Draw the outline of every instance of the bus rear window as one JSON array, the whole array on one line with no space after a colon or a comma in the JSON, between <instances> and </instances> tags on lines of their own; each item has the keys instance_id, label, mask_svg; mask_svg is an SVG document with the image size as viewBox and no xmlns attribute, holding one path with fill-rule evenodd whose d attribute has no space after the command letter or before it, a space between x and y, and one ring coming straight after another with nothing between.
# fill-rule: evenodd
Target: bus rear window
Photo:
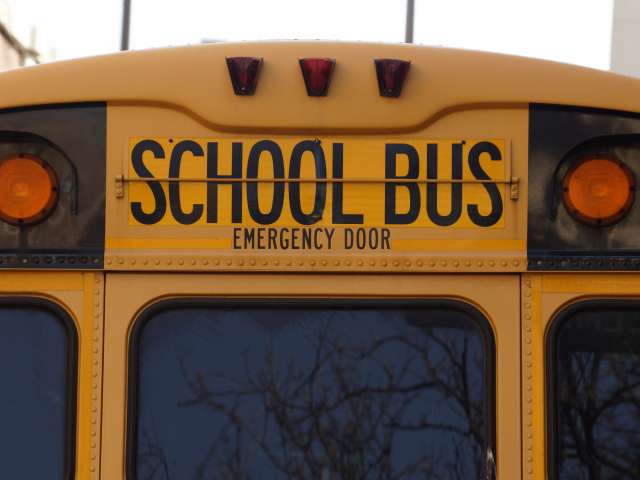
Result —
<instances>
[{"instance_id":1,"label":"bus rear window","mask_svg":"<svg viewBox=\"0 0 640 480\"><path fill-rule=\"evenodd\" d=\"M479 479L483 473L488 450L493 444L494 419L493 380L494 346L488 323L473 310L451 303L392 306L380 304L318 305L296 302L284 308L281 303L169 304L147 313L137 325L132 338L131 369L133 373L130 396L129 475L135 479L262 478L278 479L397 478L454 478Z\"/></svg>"},{"instance_id":2,"label":"bus rear window","mask_svg":"<svg viewBox=\"0 0 640 480\"><path fill-rule=\"evenodd\" d=\"M579 306L559 320L551 336L552 400L551 451L551 477L560 480L613 478L627 480L640 478L640 303L633 306L616 304L610 302L590 303Z\"/></svg>"},{"instance_id":3,"label":"bus rear window","mask_svg":"<svg viewBox=\"0 0 640 480\"><path fill-rule=\"evenodd\" d=\"M38 304L0 304L0 383L2 390L0 397L0 466L2 478L55 479L69 479L72 472L73 424L75 353L75 332L67 318L62 312L42 306Z\"/></svg>"}]
</instances>

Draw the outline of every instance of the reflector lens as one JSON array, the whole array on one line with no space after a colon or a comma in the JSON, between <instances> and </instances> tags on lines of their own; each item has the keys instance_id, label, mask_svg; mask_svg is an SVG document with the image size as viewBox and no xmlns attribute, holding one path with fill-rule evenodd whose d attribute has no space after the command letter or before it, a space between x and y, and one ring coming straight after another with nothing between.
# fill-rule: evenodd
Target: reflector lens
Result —
<instances>
[{"instance_id":1,"label":"reflector lens","mask_svg":"<svg viewBox=\"0 0 640 480\"><path fill-rule=\"evenodd\" d=\"M393 59L374 59L380 95L384 97L399 97L408 71L411 63L408 61Z\"/></svg>"},{"instance_id":2,"label":"reflector lens","mask_svg":"<svg viewBox=\"0 0 640 480\"><path fill-rule=\"evenodd\" d=\"M6 222L17 225L32 225L42 220L54 209L58 196L58 183L56 175L50 166L42 160L34 156L22 155L16 155L0 160L0 218Z\"/></svg>"},{"instance_id":3,"label":"reflector lens","mask_svg":"<svg viewBox=\"0 0 640 480\"><path fill-rule=\"evenodd\" d=\"M250 57L227 57L226 61L235 95L253 95L256 88L258 75L262 62L262 58Z\"/></svg>"},{"instance_id":4,"label":"reflector lens","mask_svg":"<svg viewBox=\"0 0 640 480\"><path fill-rule=\"evenodd\" d=\"M299 60L308 95L311 96L326 96L328 89L331 75L335 65L335 60L327 58L304 58Z\"/></svg>"},{"instance_id":5,"label":"reflector lens","mask_svg":"<svg viewBox=\"0 0 640 480\"><path fill-rule=\"evenodd\" d=\"M576 218L586 223L597 226L611 225L624 217L629 210L633 202L635 194L635 181L632 173L625 165L612 158L590 158L579 162L567 173L563 181L563 200L568 212Z\"/></svg>"}]
</instances>

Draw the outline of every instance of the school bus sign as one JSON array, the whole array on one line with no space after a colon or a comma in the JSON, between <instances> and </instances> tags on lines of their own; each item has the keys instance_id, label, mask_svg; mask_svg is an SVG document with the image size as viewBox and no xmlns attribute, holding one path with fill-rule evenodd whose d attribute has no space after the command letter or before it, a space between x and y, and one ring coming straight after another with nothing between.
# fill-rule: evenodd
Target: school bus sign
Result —
<instances>
[{"instance_id":1,"label":"school bus sign","mask_svg":"<svg viewBox=\"0 0 640 480\"><path fill-rule=\"evenodd\" d=\"M392 140L345 138L273 138L236 139L168 138L133 138L129 146L129 177L131 181L128 202L129 225L147 226L230 227L232 250L390 250L395 228L403 227L488 229L504 227L505 193L508 173L504 141L495 139L417 140L396 139Z\"/></svg>"}]
</instances>

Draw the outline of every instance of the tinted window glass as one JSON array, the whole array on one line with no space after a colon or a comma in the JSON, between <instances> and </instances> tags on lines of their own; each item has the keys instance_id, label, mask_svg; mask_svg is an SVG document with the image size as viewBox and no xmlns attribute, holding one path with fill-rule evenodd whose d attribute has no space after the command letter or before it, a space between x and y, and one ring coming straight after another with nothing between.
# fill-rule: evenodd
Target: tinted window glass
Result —
<instances>
[{"instance_id":1,"label":"tinted window glass","mask_svg":"<svg viewBox=\"0 0 640 480\"><path fill-rule=\"evenodd\" d=\"M68 382L67 368L70 343L69 332L62 320L48 310L40 307L14 307L0 306L0 384L2 388L0 396L0 468L2 478L27 479L64 479L66 463L68 459L67 429L69 417L67 398Z\"/></svg>"},{"instance_id":2,"label":"tinted window glass","mask_svg":"<svg viewBox=\"0 0 640 480\"><path fill-rule=\"evenodd\" d=\"M138 369L136 431L132 432L135 450L130 460L136 479L389 479L476 479L481 477L492 422L486 394L490 391L492 354L485 348L486 337L478 319L463 311L443 308L422 309L346 308L261 308L238 305L234 308L209 307L164 309L145 320L136 335L133 370Z\"/></svg>"},{"instance_id":3,"label":"tinted window glass","mask_svg":"<svg viewBox=\"0 0 640 480\"><path fill-rule=\"evenodd\" d=\"M603 479L640 479L640 310L636 309L609 307L593 304L591 309L576 311L559 324L555 337L556 393L555 415L556 449L556 477L562 480Z\"/></svg>"}]
</instances>

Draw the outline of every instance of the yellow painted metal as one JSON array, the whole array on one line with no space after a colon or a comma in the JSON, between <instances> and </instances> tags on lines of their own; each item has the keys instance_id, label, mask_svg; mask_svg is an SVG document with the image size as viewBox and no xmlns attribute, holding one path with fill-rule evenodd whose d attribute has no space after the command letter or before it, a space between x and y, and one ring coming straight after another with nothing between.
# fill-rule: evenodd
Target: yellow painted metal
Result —
<instances>
[{"instance_id":1,"label":"yellow painted metal","mask_svg":"<svg viewBox=\"0 0 640 480\"><path fill-rule=\"evenodd\" d=\"M504 140L489 140L460 139L445 141L394 139L362 140L358 138L322 137L316 138L268 136L268 140L277 146L283 157L284 175L279 181L283 195L282 210L276 221L267 225L282 232L281 227L304 227L308 231L322 227L335 228L337 236L345 233L345 221L338 223L331 209L336 203L344 213L356 214L362 217L361 223L346 222L351 227L387 227L393 244L393 229L399 227L385 221L385 191L389 182L386 174L385 147L390 144L400 144L413 148L419 159L414 179L419 193L417 218L407 223L406 227L458 228L502 228L505 222L503 214L489 227L476 225L469 216L468 207L475 204L481 215L488 215L492 210L492 202L485 188L472 172L470 151L483 142L489 142L499 150L499 159L495 160L486 153L480 157L480 165L489 182L500 192L501 204L509 202L505 185L510 159L506 156ZM167 160L182 142L192 142L202 150L201 156L190 153L181 155L179 196L182 209L190 212L195 204L203 210L196 222L182 226L169 207L157 224L179 226L183 228L208 226L214 236L216 227L265 227L252 219L248 208L247 191L252 180L246 177L247 159L250 149L266 137L234 139L132 138L129 143L129 158L133 158L132 152L140 142L150 140L161 146L164 155L157 159L150 150L141 158L153 178L163 178L161 185L165 197L169 199L169 164ZM463 183L460 187L462 198L460 217L450 225L440 227L430 219L426 209L427 147L429 143L435 151L430 160L437 169L437 202L439 214L446 215L452 211L452 178L453 150L459 148ZM232 147L233 143L242 145L243 178L237 178L242 190L241 205L236 206L242 214L241 224L232 221L231 214L233 200L231 186L219 186L214 202L207 202L207 155L216 154L219 175L229 175L232 171ZM310 151L302 156L300 173L292 183L298 183L300 208L305 213L312 212L318 189L324 189L326 196L319 219L307 228L293 217L290 197L292 193L290 160L295 147L302 141L312 141L322 153L320 174ZM269 211L276 200L273 163L269 154L265 153L258 170L257 201L261 211ZM156 202L147 181L129 183L128 204L139 203L144 212L154 211ZM398 200L395 211L404 213L412 208L405 180L394 180L399 185L392 195ZM342 162L342 175L337 179L342 185L343 203L337 202L333 195L334 167L338 160ZM405 177L409 170L409 160L406 154L397 154L393 176ZM335 238L331 250L345 250L347 240ZM131 161L128 172L128 180L139 178ZM334 157L333 146L341 145L342 153L339 160ZM141 225L129 209L129 225ZM210 211L216 211L216 224L207 223ZM318 174L329 180L318 184ZM233 247L231 237L227 248ZM323 250L330 250L325 243Z\"/></svg>"},{"instance_id":2,"label":"yellow painted metal","mask_svg":"<svg viewBox=\"0 0 640 480\"><path fill-rule=\"evenodd\" d=\"M242 42L131 52L64 62L57 62L11 71L0 76L0 108L83 101L107 101L121 105L142 104L178 110L215 130L236 131L242 130L321 131L371 132L376 131L417 131L452 109L515 105L526 106L531 102L587 106L640 112L640 86L635 79L595 70L520 57L412 45L322 42ZM255 96L234 96L224 60L228 56L256 56L264 59ZM329 96L308 98L301 75L298 58L315 56L336 58ZM411 61L411 67L400 98L380 98L373 63L374 58L397 58Z\"/></svg>"},{"instance_id":3,"label":"yellow painted metal","mask_svg":"<svg viewBox=\"0 0 640 480\"><path fill-rule=\"evenodd\" d=\"M80 272L3 272L0 276L0 295L43 298L59 305L68 312L74 323L78 335L77 408L75 471L75 478L79 480L99 480L99 469L102 386L102 365L103 276L101 272L84 273ZM36 456L32 461L38 461Z\"/></svg>"},{"instance_id":4,"label":"yellow painted metal","mask_svg":"<svg viewBox=\"0 0 640 480\"><path fill-rule=\"evenodd\" d=\"M261 136L217 131L180 111L164 106L110 104L108 108L107 222L105 267L110 270L155 270L278 271L287 270L431 272L464 271L523 271L526 265L527 108L485 109L451 112L422 130L409 134L386 134L311 136L271 133ZM189 181L179 182L180 200L184 211L190 211L194 204L203 204L203 213L194 224L180 225L168 206L159 223L144 226L132 216L131 203L139 202L143 212L153 211L155 201L146 181L132 181L140 177L132 167L131 150L141 139L152 139L164 148L164 159L156 159L148 152L142 158L155 178L168 178L170 157L174 147L183 139L193 140L206 151L208 141L218 143L219 173L231 174L231 143L243 143L243 175L245 179L248 150L260 139L269 139L281 146L287 173L291 149L300 139L317 139L325 146L340 141L344 146L344 212L364 214L363 225L335 225L331 219L333 197L332 184L327 183L327 202L322 220L307 227L292 220L289 202L289 184L285 184L283 213L275 224L262 226L280 230L294 226L300 229L336 228L332 247L305 250L244 248L242 229L260 227L248 216L246 194L248 182L239 179L243 189L243 223L231 223L231 185L219 185L218 223L207 223L206 178L206 158L184 153L179 176ZM384 144L392 142L411 144L419 153L420 179L426 180L426 144L438 144L438 212L445 216L451 209L451 144L466 140L463 157L463 202L460 219L448 227L435 226L428 216L425 204L426 181L419 181L420 206L418 219L408 225L384 225L385 172ZM486 185L471 174L467 158L470 148L483 139L498 145L502 161L490 161L485 153L479 161L499 191L503 210L499 220L491 227L480 227L469 220L468 207L475 203L485 216L491 207ZM367 243L363 249L345 249L346 229L365 228L364 235L379 234L382 227L390 230L390 249L373 248ZM273 170L265 160L258 189L261 211L269 211L273 194ZM304 181L300 185L303 210L312 211L316 183ZM305 156L301 173L303 179L315 179L314 163ZM398 212L406 211L408 194L402 186L397 190ZM405 157L398 156L398 176L405 175L408 165ZM324 147L328 177L332 176L331 148ZM168 181L159 184L168 198ZM514 183L515 195L511 190L512 177L518 177L519 183Z\"/></svg>"},{"instance_id":5,"label":"yellow painted metal","mask_svg":"<svg viewBox=\"0 0 640 480\"><path fill-rule=\"evenodd\" d=\"M640 277L633 273L560 273L528 274L522 276L522 340L523 384L522 396L523 454L523 479L528 480L546 480L546 410L545 406L546 376L545 363L548 332L559 312L571 304L589 299L622 298L640 298Z\"/></svg>"}]
</instances>

